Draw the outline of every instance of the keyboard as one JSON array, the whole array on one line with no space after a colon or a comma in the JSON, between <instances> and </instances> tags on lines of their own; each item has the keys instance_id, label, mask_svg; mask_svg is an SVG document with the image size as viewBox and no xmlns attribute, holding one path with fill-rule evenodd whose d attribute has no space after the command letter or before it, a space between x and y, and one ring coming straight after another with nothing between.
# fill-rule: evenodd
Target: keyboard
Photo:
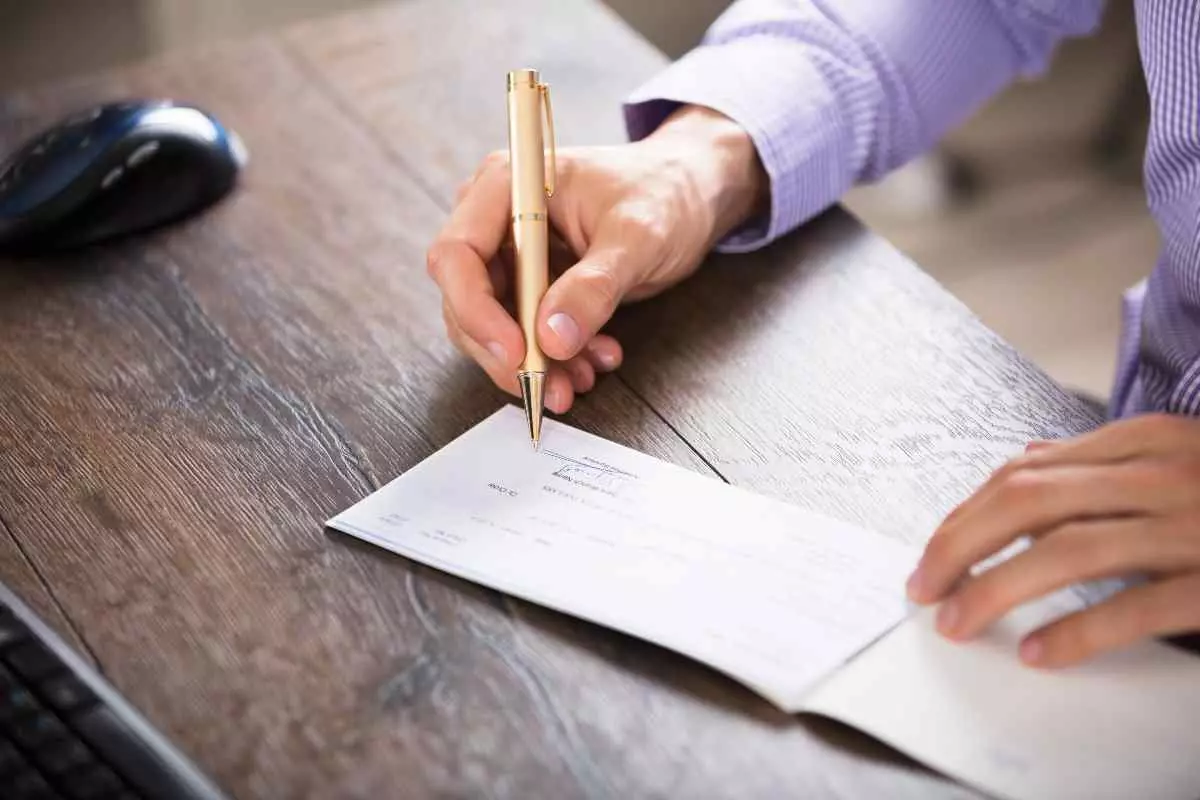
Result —
<instances>
[{"instance_id":1,"label":"keyboard","mask_svg":"<svg viewBox=\"0 0 1200 800\"><path fill-rule=\"evenodd\" d=\"M227 800L220 790L143 718L81 658L5 586L0 583L0 800Z\"/></svg>"}]
</instances>

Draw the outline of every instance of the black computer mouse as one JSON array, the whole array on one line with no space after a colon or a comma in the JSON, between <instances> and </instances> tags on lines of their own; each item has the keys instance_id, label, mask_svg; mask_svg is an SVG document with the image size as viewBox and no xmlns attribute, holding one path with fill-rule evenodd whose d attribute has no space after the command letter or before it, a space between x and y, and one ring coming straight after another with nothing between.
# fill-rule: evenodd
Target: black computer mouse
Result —
<instances>
[{"instance_id":1,"label":"black computer mouse","mask_svg":"<svg viewBox=\"0 0 1200 800\"><path fill-rule=\"evenodd\" d=\"M204 110L167 101L139 101L108 104L72 115L27 141L0 168L0 250L27 254L80 247L159 226L200 211L223 197L233 188L246 161L245 149L237 136Z\"/></svg>"}]
</instances>

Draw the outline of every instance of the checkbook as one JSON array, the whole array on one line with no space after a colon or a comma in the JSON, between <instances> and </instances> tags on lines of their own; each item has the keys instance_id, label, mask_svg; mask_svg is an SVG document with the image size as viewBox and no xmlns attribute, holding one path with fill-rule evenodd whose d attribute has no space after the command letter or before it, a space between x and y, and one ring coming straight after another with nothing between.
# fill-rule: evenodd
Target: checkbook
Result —
<instances>
[{"instance_id":1,"label":"checkbook","mask_svg":"<svg viewBox=\"0 0 1200 800\"><path fill-rule=\"evenodd\" d=\"M931 611L910 606L903 587L921 552L915 547L866 529L723 483L549 419L538 451L529 448L526 422L520 409L507 405L436 453L327 522L330 527L450 574L674 650L712 667L790 713L816 713L840 719L947 773L999 796L1013 798L1194 797L1200 789L1200 658L1152 642L1075 670L1046 674L1021 665L1015 653L1022 632L1082 606L1081 596L1068 590L1019 610L974 643L950 644L934 632Z\"/></svg>"}]
</instances>

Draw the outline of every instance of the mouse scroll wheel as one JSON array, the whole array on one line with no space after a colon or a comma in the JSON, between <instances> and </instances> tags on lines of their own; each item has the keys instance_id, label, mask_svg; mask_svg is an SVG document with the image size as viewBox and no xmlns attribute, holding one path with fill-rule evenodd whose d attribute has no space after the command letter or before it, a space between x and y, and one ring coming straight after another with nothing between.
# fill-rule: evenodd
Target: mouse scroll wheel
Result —
<instances>
[{"instance_id":1,"label":"mouse scroll wheel","mask_svg":"<svg viewBox=\"0 0 1200 800\"><path fill-rule=\"evenodd\" d=\"M109 188L119 180L123 175L125 171L125 168L121 166L117 166L107 173L102 180L100 186L101 190L105 190Z\"/></svg>"},{"instance_id":2,"label":"mouse scroll wheel","mask_svg":"<svg viewBox=\"0 0 1200 800\"><path fill-rule=\"evenodd\" d=\"M151 141L143 144L134 150L128 157L126 161L126 167L131 169L136 167L148 160L159 150L161 144L157 141Z\"/></svg>"}]
</instances>

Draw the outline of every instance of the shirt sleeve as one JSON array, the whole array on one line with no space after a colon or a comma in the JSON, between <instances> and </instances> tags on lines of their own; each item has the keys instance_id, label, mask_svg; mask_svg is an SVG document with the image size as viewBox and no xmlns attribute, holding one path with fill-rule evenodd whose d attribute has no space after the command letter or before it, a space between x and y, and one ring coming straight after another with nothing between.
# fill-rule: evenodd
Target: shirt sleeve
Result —
<instances>
[{"instance_id":1,"label":"shirt sleeve","mask_svg":"<svg viewBox=\"0 0 1200 800\"><path fill-rule=\"evenodd\" d=\"M1099 20L1104 0L738 0L722 15L707 33L701 45L636 91L624 106L628 134L634 140L647 136L680 104L707 106L737 121L752 137L770 182L770 213L730 235L717 249L735 252L756 249L792 230L838 200L854 183L875 180L929 148L946 132L1015 78L1041 73L1060 39L1093 31Z\"/></svg>"},{"instance_id":2,"label":"shirt sleeve","mask_svg":"<svg viewBox=\"0 0 1200 800\"><path fill-rule=\"evenodd\" d=\"M1200 6L1192 0L1138 0L1136 7L1140 51L1150 99L1150 121L1144 175L1148 205L1161 233L1161 251L1149 278L1126 293L1120 358L1110 409L1114 417L1161 411L1200 417L1200 120L1200 57L1196 44L1200 36Z\"/></svg>"}]
</instances>

